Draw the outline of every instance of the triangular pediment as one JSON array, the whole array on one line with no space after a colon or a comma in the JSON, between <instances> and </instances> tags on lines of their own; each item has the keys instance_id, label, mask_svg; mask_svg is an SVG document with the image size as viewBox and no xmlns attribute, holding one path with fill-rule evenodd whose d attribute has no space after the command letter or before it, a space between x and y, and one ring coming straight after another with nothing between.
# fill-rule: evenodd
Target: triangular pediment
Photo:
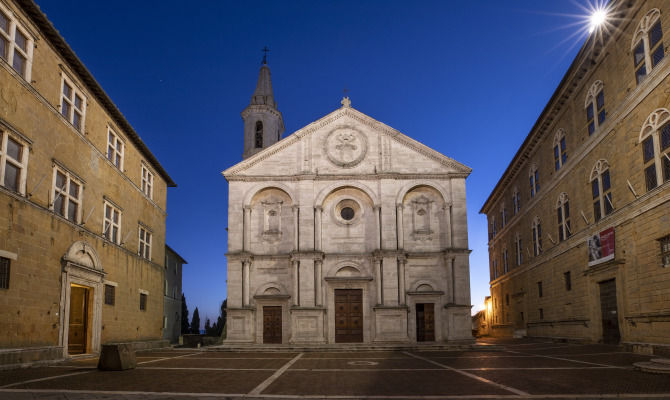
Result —
<instances>
[{"instance_id":1,"label":"triangular pediment","mask_svg":"<svg viewBox=\"0 0 670 400\"><path fill-rule=\"evenodd\" d=\"M350 107L342 107L297 131L271 146L222 172L227 179L250 177L273 177L303 175L333 175L406 174L467 175L471 172L470 168L434 150L390 127Z\"/></svg>"}]
</instances>

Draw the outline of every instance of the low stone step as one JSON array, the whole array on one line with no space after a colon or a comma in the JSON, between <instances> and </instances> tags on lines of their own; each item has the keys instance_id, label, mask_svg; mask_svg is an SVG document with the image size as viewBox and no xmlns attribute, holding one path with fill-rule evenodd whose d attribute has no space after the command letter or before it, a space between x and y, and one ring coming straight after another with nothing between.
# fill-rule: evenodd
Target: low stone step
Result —
<instances>
[{"instance_id":1,"label":"low stone step","mask_svg":"<svg viewBox=\"0 0 670 400\"><path fill-rule=\"evenodd\" d=\"M670 359L661 358L658 358L654 359L649 360L652 362L661 364L670 365Z\"/></svg>"},{"instance_id":2,"label":"low stone step","mask_svg":"<svg viewBox=\"0 0 670 400\"><path fill-rule=\"evenodd\" d=\"M307 345L287 344L277 345L255 344L226 344L204 348L205 351L253 352L313 352L317 351L336 352L369 351L479 351L499 351L503 350L502 346L492 345L485 345L470 343L454 343L450 344L430 344L426 345L420 344L323 344Z\"/></svg>"},{"instance_id":3,"label":"low stone step","mask_svg":"<svg viewBox=\"0 0 670 400\"><path fill-rule=\"evenodd\" d=\"M660 374L670 374L670 364L666 362L659 363L652 360L653 361L633 363L635 367L645 372Z\"/></svg>"}]
</instances>

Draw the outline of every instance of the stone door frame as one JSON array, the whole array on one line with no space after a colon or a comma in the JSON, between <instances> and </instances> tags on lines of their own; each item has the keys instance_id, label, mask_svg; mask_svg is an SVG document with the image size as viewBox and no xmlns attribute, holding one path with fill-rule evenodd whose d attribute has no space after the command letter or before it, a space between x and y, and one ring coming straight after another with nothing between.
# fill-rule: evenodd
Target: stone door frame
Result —
<instances>
[{"instance_id":1,"label":"stone door frame","mask_svg":"<svg viewBox=\"0 0 670 400\"><path fill-rule=\"evenodd\" d=\"M87 328L88 334L86 354L95 354L100 353L102 320L103 282L106 274L102 269L97 254L93 248L85 242L79 241L72 244L63 258L63 264L61 280L60 319L61 328L59 332L59 344L63 349L63 356L68 358L69 317L70 311L71 289L72 284L88 287L92 294L89 298L90 317L87 322Z\"/></svg>"},{"instance_id":2,"label":"stone door frame","mask_svg":"<svg viewBox=\"0 0 670 400\"><path fill-rule=\"evenodd\" d=\"M371 343L373 336L371 320L374 315L371 308L369 298L370 293L375 290L370 288L373 279L370 277L328 277L324 279L327 283L327 297L326 301L327 307L326 315L327 325L327 342L335 344L335 289L362 289L363 338L362 343Z\"/></svg>"}]
</instances>

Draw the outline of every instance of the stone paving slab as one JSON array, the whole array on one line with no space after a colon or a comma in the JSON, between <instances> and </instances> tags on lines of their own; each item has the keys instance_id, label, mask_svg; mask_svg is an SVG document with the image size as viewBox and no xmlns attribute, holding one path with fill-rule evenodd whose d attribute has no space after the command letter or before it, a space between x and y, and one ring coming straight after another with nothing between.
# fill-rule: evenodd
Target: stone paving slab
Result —
<instances>
[{"instance_id":1,"label":"stone paving slab","mask_svg":"<svg viewBox=\"0 0 670 400\"><path fill-rule=\"evenodd\" d=\"M293 352L236 352L214 351L204 351L195 353L187 357L208 358L246 358L244 359L253 358L268 358L287 359L291 359L299 353ZM171 355L174 356L174 353Z\"/></svg>"},{"instance_id":2,"label":"stone paving slab","mask_svg":"<svg viewBox=\"0 0 670 400\"><path fill-rule=\"evenodd\" d=\"M485 368L582 368L586 366L580 363L569 361L540 357L534 357L501 357L495 358L491 357L487 358L430 358L450 367L460 369Z\"/></svg>"},{"instance_id":3,"label":"stone paving slab","mask_svg":"<svg viewBox=\"0 0 670 400\"><path fill-rule=\"evenodd\" d=\"M539 349L529 349L525 348L521 349L517 348L513 350L525 353L548 355L558 355L581 354L601 353L610 352L619 352L622 350L616 346L602 345L572 345L568 346L549 346Z\"/></svg>"},{"instance_id":4,"label":"stone paving slab","mask_svg":"<svg viewBox=\"0 0 670 400\"><path fill-rule=\"evenodd\" d=\"M456 351L458 352L450 351L428 351L424 352L413 352L413 353L424 357L437 358L476 358L499 357L534 357L530 354L514 354L506 352L500 351Z\"/></svg>"},{"instance_id":5,"label":"stone paving slab","mask_svg":"<svg viewBox=\"0 0 670 400\"><path fill-rule=\"evenodd\" d=\"M652 393L665 393L670 394L670 381L667 377L644 373L627 369L612 368L606 369L554 370L550 371L544 370L527 370L521 371L513 370L470 371L471 373L502 384L511 386L531 394L591 394Z\"/></svg>"},{"instance_id":6,"label":"stone paving slab","mask_svg":"<svg viewBox=\"0 0 670 400\"><path fill-rule=\"evenodd\" d=\"M145 367L150 368L209 368L232 369L271 369L275 370L280 368L288 361L283 359L227 359L221 358L217 359L211 358L179 358L177 359L165 359L156 361L149 364L137 365L141 368Z\"/></svg>"},{"instance_id":7,"label":"stone paving slab","mask_svg":"<svg viewBox=\"0 0 670 400\"><path fill-rule=\"evenodd\" d=\"M22 381L38 379L82 371L80 369L64 367L38 367L36 368L29 368L0 371L0 387Z\"/></svg>"},{"instance_id":8,"label":"stone paving slab","mask_svg":"<svg viewBox=\"0 0 670 400\"><path fill-rule=\"evenodd\" d=\"M26 389L58 389L81 390L116 391L167 392L212 393L247 393L271 375L274 371L219 371L197 370L136 369L123 371L101 371L95 370L90 373L24 384L15 387Z\"/></svg>"},{"instance_id":9,"label":"stone paving slab","mask_svg":"<svg viewBox=\"0 0 670 400\"><path fill-rule=\"evenodd\" d=\"M338 359L349 358L353 359L358 358L396 358L405 359L412 358L401 352L391 352L381 351L377 352L373 351L362 351L360 352L322 352L304 353L303 358L333 358Z\"/></svg>"},{"instance_id":10,"label":"stone paving slab","mask_svg":"<svg viewBox=\"0 0 670 400\"><path fill-rule=\"evenodd\" d=\"M262 394L287 395L324 395L335 394L343 396L364 396L369 395L386 396L457 395L471 395L476 394L503 395L512 393L478 381L455 372L446 370L410 372L404 371L377 371L373 370L361 372L331 371L293 371L289 370L279 379L269 386Z\"/></svg>"},{"instance_id":11,"label":"stone paving slab","mask_svg":"<svg viewBox=\"0 0 670 400\"><path fill-rule=\"evenodd\" d=\"M289 370L302 369L392 369L435 369L436 367L421 360L408 358L404 359L397 358L385 359L342 359L316 358L308 359L303 357L293 364Z\"/></svg>"},{"instance_id":12,"label":"stone paving slab","mask_svg":"<svg viewBox=\"0 0 670 400\"><path fill-rule=\"evenodd\" d=\"M635 362L639 362L648 361L655 356L651 356L629 353L611 353L609 354L574 355L564 356L566 358L574 360L598 363L631 368Z\"/></svg>"}]
</instances>

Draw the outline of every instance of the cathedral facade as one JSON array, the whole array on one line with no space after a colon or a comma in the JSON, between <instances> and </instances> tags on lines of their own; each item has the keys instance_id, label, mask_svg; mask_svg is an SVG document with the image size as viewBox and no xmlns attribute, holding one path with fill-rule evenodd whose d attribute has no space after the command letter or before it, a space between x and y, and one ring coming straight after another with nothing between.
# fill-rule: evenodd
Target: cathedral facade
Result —
<instances>
[{"instance_id":1,"label":"cathedral facade","mask_svg":"<svg viewBox=\"0 0 670 400\"><path fill-rule=\"evenodd\" d=\"M222 172L229 184L227 276L228 298L227 343L281 343L285 344L441 342L471 340L469 265L466 213L465 181L471 169L433 150L353 108L348 98L342 99L342 107L282 139L283 120L274 100L269 67L264 63L249 106L242 113L244 124L244 160Z\"/></svg>"}]
</instances>

